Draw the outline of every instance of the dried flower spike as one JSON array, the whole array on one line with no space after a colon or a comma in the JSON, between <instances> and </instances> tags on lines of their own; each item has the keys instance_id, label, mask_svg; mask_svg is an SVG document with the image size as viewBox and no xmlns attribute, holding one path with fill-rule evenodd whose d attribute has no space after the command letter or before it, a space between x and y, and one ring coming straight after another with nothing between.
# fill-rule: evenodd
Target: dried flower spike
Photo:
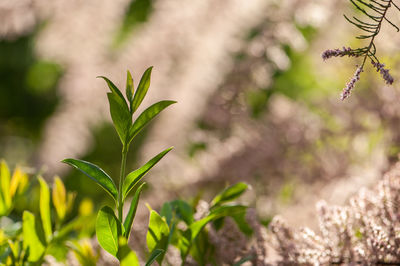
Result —
<instances>
[{"instance_id":1,"label":"dried flower spike","mask_svg":"<svg viewBox=\"0 0 400 266\"><path fill-rule=\"evenodd\" d=\"M360 75L363 70L367 57L371 60L372 65L375 67L387 84L392 84L394 79L389 73L389 70L384 68L384 64L380 63L376 55L376 47L374 43L375 37L379 34L383 21L386 21L398 31L400 30L398 26L397 26L386 17L388 9L393 6L400 12L400 8L394 2L393 0L349 0L353 5L366 16L368 20L366 22L355 17L349 18L345 15L344 16L346 20L360 29L365 32L364 35L357 36L358 39L370 39L369 44L365 47L354 49L349 47L341 49L329 49L323 52L322 55L323 61L332 57L341 57L345 56L354 57L363 57L362 64L357 69L354 75L341 94L341 100L345 99L350 95L351 91L354 87L356 81L360 80Z\"/></svg>"}]
</instances>

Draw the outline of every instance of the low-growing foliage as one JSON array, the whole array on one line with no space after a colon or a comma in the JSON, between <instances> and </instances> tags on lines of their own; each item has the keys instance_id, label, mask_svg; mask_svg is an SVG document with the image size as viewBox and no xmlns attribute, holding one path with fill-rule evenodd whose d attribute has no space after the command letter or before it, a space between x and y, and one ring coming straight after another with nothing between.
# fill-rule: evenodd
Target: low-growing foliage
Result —
<instances>
[{"instance_id":1,"label":"low-growing foliage","mask_svg":"<svg viewBox=\"0 0 400 266\"><path fill-rule=\"evenodd\" d=\"M89 244L84 245L80 244L80 240L91 235L94 229L94 224L90 222L95 218L90 210L81 211L78 215L70 220L68 216L72 211L74 202L75 194L71 192L67 192L63 183L60 178L55 177L54 181L53 188L39 175L37 178L38 182L39 198L39 214L25 209L20 218L15 218L15 214L12 215L13 208L21 198L32 198L32 192L37 188L33 185L34 181L29 179L27 174L18 167L15 168L12 178L10 178L10 171L5 161L2 161L0 179L2 185L0 191L0 203L2 207L0 215L0 265L41 265L45 260L45 256L52 256L58 261L66 261L68 251L71 247L77 255L79 251L80 259L90 260L93 266L96 264L97 258ZM87 203L87 200L82 202Z\"/></svg>"}]
</instances>

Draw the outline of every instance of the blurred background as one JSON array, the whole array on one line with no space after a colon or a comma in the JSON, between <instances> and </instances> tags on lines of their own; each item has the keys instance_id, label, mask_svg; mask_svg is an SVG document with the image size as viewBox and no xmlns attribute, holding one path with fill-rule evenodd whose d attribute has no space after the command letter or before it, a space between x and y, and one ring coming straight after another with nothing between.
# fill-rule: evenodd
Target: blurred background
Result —
<instances>
[{"instance_id":1,"label":"blurred background","mask_svg":"<svg viewBox=\"0 0 400 266\"><path fill-rule=\"evenodd\" d=\"M350 15L355 12L348 1L342 0L118 0L54 0L1 0L0 5L0 158L6 159L12 167L17 164L25 166L33 173L42 171L47 181L60 174L69 189L78 192L78 200L89 196L98 208L108 202L101 189L83 175L64 166L60 161L65 158L80 158L97 164L117 179L120 165L120 143L109 116L106 84L95 76L105 75L123 89L128 68L132 72L136 85L147 66L154 66L151 85L143 107L162 99L177 100L177 104L168 109L134 140L128 159L128 170L133 169L167 147L176 146L147 177L148 185L143 199L156 209L165 201L175 198L189 199L198 196L209 198L226 185L243 180L253 187L245 196L247 203L255 207L261 220L266 224L279 212L293 225L310 225L315 202L320 199L339 205L362 186L370 186L395 161L400 150L400 92L399 88L400 68L400 34L385 24L376 43L379 58L387 65L395 79L393 86L386 86L380 76L368 65L350 98L342 103L339 98L342 89L352 76L359 61L353 58L335 58L324 62L320 55L325 50L347 46L360 47L366 44L354 38L359 32L342 17L343 12ZM398 15L394 13L393 22L399 21Z\"/></svg>"}]
</instances>

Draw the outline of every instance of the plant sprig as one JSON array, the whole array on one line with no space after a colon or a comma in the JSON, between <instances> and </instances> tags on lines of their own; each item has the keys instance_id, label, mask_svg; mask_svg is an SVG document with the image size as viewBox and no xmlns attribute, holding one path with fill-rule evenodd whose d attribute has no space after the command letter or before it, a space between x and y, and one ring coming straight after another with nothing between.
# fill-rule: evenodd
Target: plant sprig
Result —
<instances>
[{"instance_id":1,"label":"plant sprig","mask_svg":"<svg viewBox=\"0 0 400 266\"><path fill-rule=\"evenodd\" d=\"M392 76L389 74L389 70L384 68L384 64L380 62L376 55L377 50L374 42L376 37L380 32L382 24L385 20L399 32L400 28L387 18L387 12L393 5L399 12L400 10L399 6L395 4L393 0L349 0L357 10L359 10L367 18L364 20L354 17L350 18L344 14L346 20L364 32L364 33L356 37L359 39L369 39L369 43L364 47L355 49L343 47L343 49L329 49L323 52L322 57L325 60L334 57L341 57L345 56L354 57L363 57L362 63L358 66L354 75L343 90L341 96L341 100L346 99L350 94L356 83L360 78L361 71L363 72L366 61L369 59L374 68L379 72L384 80L387 84L392 84L394 80Z\"/></svg>"},{"instance_id":2,"label":"plant sprig","mask_svg":"<svg viewBox=\"0 0 400 266\"><path fill-rule=\"evenodd\" d=\"M99 185L112 197L115 202L115 209L105 205L98 213L96 225L96 232L99 243L105 250L114 256L120 261L121 265L139 265L136 254L127 245L140 196L144 183L138 185L142 179L173 147L167 148L154 157L141 167L125 175L127 156L131 142L151 120L167 107L177 102L174 101L160 101L152 105L146 109L133 121L132 117L138 109L147 93L150 85L150 81L152 66L144 72L136 90L134 90L133 79L129 71L127 72L126 89L125 91L126 99L116 85L110 80L103 76L99 77L105 80L111 92L107 93L112 121L122 144L122 157L118 188L111 177L103 170L98 166L86 161L74 159L64 159L63 162L72 166L79 170L93 180ZM123 207L126 199L131 190L136 187L136 189L128 212L124 220L123 211ZM166 251L157 249L150 256L147 265L149 265L157 258ZM114 215L116 209L118 216Z\"/></svg>"}]
</instances>

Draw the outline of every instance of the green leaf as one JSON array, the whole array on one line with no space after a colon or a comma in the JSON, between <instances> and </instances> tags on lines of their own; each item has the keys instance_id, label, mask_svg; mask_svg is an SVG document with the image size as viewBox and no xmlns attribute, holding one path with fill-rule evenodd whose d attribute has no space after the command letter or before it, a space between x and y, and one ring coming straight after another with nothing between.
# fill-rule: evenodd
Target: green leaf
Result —
<instances>
[{"instance_id":1,"label":"green leaf","mask_svg":"<svg viewBox=\"0 0 400 266\"><path fill-rule=\"evenodd\" d=\"M119 244L118 241L120 234L121 236L121 231L120 224L112 209L108 206L104 206L99 212L97 217L96 224L96 233L99 244L108 252L117 258Z\"/></svg>"},{"instance_id":2,"label":"green leaf","mask_svg":"<svg viewBox=\"0 0 400 266\"><path fill-rule=\"evenodd\" d=\"M116 100L121 104L125 103L124 104L128 110L128 105L127 105L125 100L121 92L114 83L107 78L103 76L99 76L96 78L102 78L106 81L108 86L112 92L113 94L117 96L119 100Z\"/></svg>"},{"instance_id":3,"label":"green leaf","mask_svg":"<svg viewBox=\"0 0 400 266\"><path fill-rule=\"evenodd\" d=\"M138 133L156 116L163 110L170 105L176 103L176 101L161 101L152 105L142 112L132 125L129 130L129 138L127 144L129 144Z\"/></svg>"},{"instance_id":4,"label":"green leaf","mask_svg":"<svg viewBox=\"0 0 400 266\"><path fill-rule=\"evenodd\" d=\"M10 184L10 182L11 177L9 169L7 164L3 159L0 164L0 196L2 200L4 210L4 214L9 211L9 209L11 206Z\"/></svg>"},{"instance_id":5,"label":"green leaf","mask_svg":"<svg viewBox=\"0 0 400 266\"><path fill-rule=\"evenodd\" d=\"M130 105L132 105L134 89L133 81L131 73L130 73L128 69L127 73L126 88L126 96ZM131 108L131 113L133 113L132 110Z\"/></svg>"},{"instance_id":6,"label":"green leaf","mask_svg":"<svg viewBox=\"0 0 400 266\"><path fill-rule=\"evenodd\" d=\"M125 179L123 185L123 200L124 200L130 191L144 176L146 174L150 171L152 167L160 161L173 147L170 147L157 155L150 160L144 165L138 169L128 174Z\"/></svg>"},{"instance_id":7,"label":"green leaf","mask_svg":"<svg viewBox=\"0 0 400 266\"><path fill-rule=\"evenodd\" d=\"M40 213L41 219L44 232L47 243L51 240L52 234L51 216L50 211L50 191L48 185L44 179L40 176L38 178L40 185L40 199L39 197Z\"/></svg>"},{"instance_id":8,"label":"green leaf","mask_svg":"<svg viewBox=\"0 0 400 266\"><path fill-rule=\"evenodd\" d=\"M147 93L148 89L150 85L150 81L151 73L153 67L149 67L144 73L140 81L137 89L134 96L131 107L132 113L134 113L138 108L142 102L144 98Z\"/></svg>"},{"instance_id":9,"label":"green leaf","mask_svg":"<svg viewBox=\"0 0 400 266\"><path fill-rule=\"evenodd\" d=\"M135 252L131 250L129 246L127 244L127 240L123 237L122 236L119 240L119 243L120 249L118 253L118 258L120 261L120 266L140 266L140 264L137 256Z\"/></svg>"},{"instance_id":10,"label":"green leaf","mask_svg":"<svg viewBox=\"0 0 400 266\"><path fill-rule=\"evenodd\" d=\"M147 242L148 249L150 253L157 249L167 250L169 235L169 228L167 223L164 218L162 218L155 210L151 210L148 230L146 238ZM157 262L161 265L164 255L162 254L157 257Z\"/></svg>"},{"instance_id":11,"label":"green leaf","mask_svg":"<svg viewBox=\"0 0 400 266\"><path fill-rule=\"evenodd\" d=\"M216 208L206 217L200 220L193 223L189 226L189 229L191 233L191 241L195 241L194 240L198 235L207 223L225 216L234 216L239 214L245 212L247 207L246 206L238 205L225 205Z\"/></svg>"},{"instance_id":12,"label":"green leaf","mask_svg":"<svg viewBox=\"0 0 400 266\"><path fill-rule=\"evenodd\" d=\"M64 185L61 179L57 176L54 179L52 194L53 204L55 208L59 221L63 221L65 217L67 209L66 198L66 190Z\"/></svg>"},{"instance_id":13,"label":"green leaf","mask_svg":"<svg viewBox=\"0 0 400 266\"><path fill-rule=\"evenodd\" d=\"M145 266L149 266L153 264L153 263L160 255L164 253L164 250L159 249L155 249L151 254L145 265Z\"/></svg>"},{"instance_id":14,"label":"green leaf","mask_svg":"<svg viewBox=\"0 0 400 266\"><path fill-rule=\"evenodd\" d=\"M121 103L121 101L116 94L112 93L107 93L107 95L110 107L110 111L114 126L118 134L123 145L126 145L130 127L131 127L132 121L132 117L126 104L124 100L125 104Z\"/></svg>"},{"instance_id":15,"label":"green leaf","mask_svg":"<svg viewBox=\"0 0 400 266\"><path fill-rule=\"evenodd\" d=\"M83 161L84 160L68 159L64 159L62 162L70 165L74 167L79 170L97 183L112 196L115 201L117 200L117 193L118 195L117 189L114 182L108 174L103 170L99 167L89 162Z\"/></svg>"},{"instance_id":16,"label":"green leaf","mask_svg":"<svg viewBox=\"0 0 400 266\"><path fill-rule=\"evenodd\" d=\"M164 203L160 212L161 216L166 217L167 222L170 226L173 218L177 219L182 220L188 225L189 225L194 222L193 213L193 208L186 202L182 200L175 200L173 201Z\"/></svg>"},{"instance_id":17,"label":"green leaf","mask_svg":"<svg viewBox=\"0 0 400 266\"><path fill-rule=\"evenodd\" d=\"M245 183L241 182L238 183L233 185L225 189L214 198L211 203L212 208L223 203L233 200L237 198L245 192L248 187L249 186Z\"/></svg>"},{"instance_id":18,"label":"green leaf","mask_svg":"<svg viewBox=\"0 0 400 266\"><path fill-rule=\"evenodd\" d=\"M137 207L139 202L139 198L143 187L145 183L144 183L140 185L136 191L134 196L131 202L130 208L124 222L124 226L125 230L124 236L129 240L131 230L133 221L136 213Z\"/></svg>"},{"instance_id":19,"label":"green leaf","mask_svg":"<svg viewBox=\"0 0 400 266\"><path fill-rule=\"evenodd\" d=\"M253 230L247 222L246 219L246 212L242 212L234 215L232 217L241 231L242 232L246 235L249 236L253 233Z\"/></svg>"},{"instance_id":20,"label":"green leaf","mask_svg":"<svg viewBox=\"0 0 400 266\"><path fill-rule=\"evenodd\" d=\"M45 247L39 236L38 231L38 225L34 215L27 211L23 211L23 246L24 250L27 250L28 254L28 261L32 262L36 262L40 260L44 253Z\"/></svg>"}]
</instances>

